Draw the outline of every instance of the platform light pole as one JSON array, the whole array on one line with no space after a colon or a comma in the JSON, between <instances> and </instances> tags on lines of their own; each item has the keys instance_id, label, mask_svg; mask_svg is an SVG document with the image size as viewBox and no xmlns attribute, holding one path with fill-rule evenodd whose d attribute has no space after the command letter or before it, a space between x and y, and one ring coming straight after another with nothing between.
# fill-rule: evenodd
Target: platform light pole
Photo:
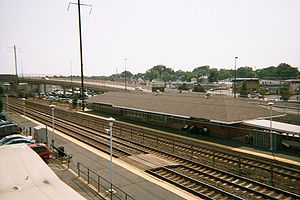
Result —
<instances>
[{"instance_id":1,"label":"platform light pole","mask_svg":"<svg viewBox=\"0 0 300 200\"><path fill-rule=\"evenodd\" d=\"M236 82L237 74L236 65L236 61L238 58L239 57L235 57L235 70L234 83L234 98L236 98Z\"/></svg>"},{"instance_id":2,"label":"platform light pole","mask_svg":"<svg viewBox=\"0 0 300 200\"><path fill-rule=\"evenodd\" d=\"M109 191L110 195L110 199L112 199L113 190L112 185L112 131L113 123L115 120L115 119L111 117L107 119L109 125L110 141L110 168L109 172L110 182L110 189Z\"/></svg>"},{"instance_id":3,"label":"platform light pole","mask_svg":"<svg viewBox=\"0 0 300 200\"><path fill-rule=\"evenodd\" d=\"M273 147L273 140L272 125L272 105L275 103L269 102L268 105L270 108L270 149L272 152L274 148Z\"/></svg>"},{"instance_id":4,"label":"platform light pole","mask_svg":"<svg viewBox=\"0 0 300 200\"><path fill-rule=\"evenodd\" d=\"M25 119L25 107L26 99L24 98L22 98L23 110L23 115Z\"/></svg>"},{"instance_id":5,"label":"platform light pole","mask_svg":"<svg viewBox=\"0 0 300 200\"><path fill-rule=\"evenodd\" d=\"M299 89L300 91L299 86L296 90L297 94L297 98L296 96L297 101L298 109L297 108L298 118L300 117L299 114L299 100L300 102L299 95Z\"/></svg>"},{"instance_id":6,"label":"platform light pole","mask_svg":"<svg viewBox=\"0 0 300 200\"><path fill-rule=\"evenodd\" d=\"M9 113L9 106L8 95L6 93L5 97L6 95L6 102L7 106L6 107L8 115Z\"/></svg>"},{"instance_id":7,"label":"platform light pole","mask_svg":"<svg viewBox=\"0 0 300 200\"><path fill-rule=\"evenodd\" d=\"M55 105L51 104L49 107L51 108L52 114L52 133L53 131L52 135L53 134L52 144L54 147L55 140L54 125L54 115Z\"/></svg>"}]
</instances>

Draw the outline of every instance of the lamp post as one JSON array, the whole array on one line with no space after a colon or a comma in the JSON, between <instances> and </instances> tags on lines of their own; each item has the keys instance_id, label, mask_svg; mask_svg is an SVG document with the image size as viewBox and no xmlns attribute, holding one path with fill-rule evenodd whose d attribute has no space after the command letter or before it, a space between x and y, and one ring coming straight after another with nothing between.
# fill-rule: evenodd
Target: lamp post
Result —
<instances>
[{"instance_id":1,"label":"lamp post","mask_svg":"<svg viewBox=\"0 0 300 200\"><path fill-rule=\"evenodd\" d=\"M51 108L52 112L52 133L53 131L52 135L53 133L52 145L54 145L55 140L54 125L54 113L55 105L51 104L49 107Z\"/></svg>"},{"instance_id":2,"label":"lamp post","mask_svg":"<svg viewBox=\"0 0 300 200\"><path fill-rule=\"evenodd\" d=\"M270 108L270 150L273 151L273 141L272 126L272 107L273 103L271 102L269 102L268 105Z\"/></svg>"},{"instance_id":3,"label":"lamp post","mask_svg":"<svg viewBox=\"0 0 300 200\"><path fill-rule=\"evenodd\" d=\"M236 79L237 75L236 66L236 61L238 58L239 57L235 57L235 71L234 84L234 98L236 98Z\"/></svg>"},{"instance_id":4,"label":"lamp post","mask_svg":"<svg viewBox=\"0 0 300 200\"><path fill-rule=\"evenodd\" d=\"M6 110L8 114L9 112L9 106L8 95L6 93L5 97L6 95L6 105L7 103L6 109L8 110Z\"/></svg>"},{"instance_id":5,"label":"lamp post","mask_svg":"<svg viewBox=\"0 0 300 200\"><path fill-rule=\"evenodd\" d=\"M297 108L298 118L300 117L299 114L299 100L300 102L299 95L299 87L296 89L297 93L297 98L296 96L297 101L298 109Z\"/></svg>"},{"instance_id":6,"label":"lamp post","mask_svg":"<svg viewBox=\"0 0 300 200\"><path fill-rule=\"evenodd\" d=\"M113 123L115 120L115 119L111 117L107 119L109 125L110 139L110 168L109 172L111 173L109 173L110 179L110 191L109 189L110 195L110 199L112 199L113 190L112 185L112 131Z\"/></svg>"},{"instance_id":7,"label":"lamp post","mask_svg":"<svg viewBox=\"0 0 300 200\"><path fill-rule=\"evenodd\" d=\"M23 110L23 114L25 119L25 105L26 99L24 98L22 98Z\"/></svg>"}]
</instances>

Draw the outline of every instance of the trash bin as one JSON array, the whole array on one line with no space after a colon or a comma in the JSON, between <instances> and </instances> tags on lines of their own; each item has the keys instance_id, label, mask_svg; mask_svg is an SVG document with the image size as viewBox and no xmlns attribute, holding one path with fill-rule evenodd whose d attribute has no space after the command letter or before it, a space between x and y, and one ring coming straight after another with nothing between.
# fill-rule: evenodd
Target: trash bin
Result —
<instances>
[{"instance_id":1,"label":"trash bin","mask_svg":"<svg viewBox=\"0 0 300 200\"><path fill-rule=\"evenodd\" d=\"M61 157L65 156L64 150L64 146L60 146L59 148L58 146L58 155Z\"/></svg>"}]
</instances>

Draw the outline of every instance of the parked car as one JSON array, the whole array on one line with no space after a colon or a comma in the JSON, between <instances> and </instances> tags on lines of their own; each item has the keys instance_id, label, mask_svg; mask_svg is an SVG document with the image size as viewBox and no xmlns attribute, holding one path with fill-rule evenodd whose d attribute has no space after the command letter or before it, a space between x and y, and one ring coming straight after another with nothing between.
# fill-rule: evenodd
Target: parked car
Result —
<instances>
[{"instance_id":1,"label":"parked car","mask_svg":"<svg viewBox=\"0 0 300 200\"><path fill-rule=\"evenodd\" d=\"M135 90L138 91L143 91L143 88L141 87L136 87Z\"/></svg>"},{"instance_id":2,"label":"parked car","mask_svg":"<svg viewBox=\"0 0 300 200\"><path fill-rule=\"evenodd\" d=\"M19 134L14 134L6 136L0 140L0 146L10 141L10 140L22 138L31 140L33 139L32 136L26 136Z\"/></svg>"},{"instance_id":3,"label":"parked car","mask_svg":"<svg viewBox=\"0 0 300 200\"><path fill-rule=\"evenodd\" d=\"M19 143L34 144L35 142L35 140L32 140L24 138L16 138L18 139L13 139L3 144L4 145L19 144Z\"/></svg>"},{"instance_id":4,"label":"parked car","mask_svg":"<svg viewBox=\"0 0 300 200\"><path fill-rule=\"evenodd\" d=\"M2 121L0 125L0 139L8 135L15 134L16 134L20 133L19 126L18 128L17 124L7 121Z\"/></svg>"},{"instance_id":5,"label":"parked car","mask_svg":"<svg viewBox=\"0 0 300 200\"><path fill-rule=\"evenodd\" d=\"M6 116L1 113L0 114L0 119L4 121L6 121Z\"/></svg>"},{"instance_id":6,"label":"parked car","mask_svg":"<svg viewBox=\"0 0 300 200\"><path fill-rule=\"evenodd\" d=\"M33 144L29 144L29 147L33 149L41 158L45 161L49 160L51 157L51 150L43 143L37 143Z\"/></svg>"}]
</instances>

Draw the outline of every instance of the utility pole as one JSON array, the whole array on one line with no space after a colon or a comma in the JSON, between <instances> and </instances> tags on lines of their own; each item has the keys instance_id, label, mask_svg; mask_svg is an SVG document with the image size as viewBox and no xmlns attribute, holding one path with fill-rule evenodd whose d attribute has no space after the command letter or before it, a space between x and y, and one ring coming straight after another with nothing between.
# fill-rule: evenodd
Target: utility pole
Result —
<instances>
[{"instance_id":1,"label":"utility pole","mask_svg":"<svg viewBox=\"0 0 300 200\"><path fill-rule=\"evenodd\" d=\"M78 9L78 17L79 31L80 53L81 72L81 88L82 104L82 110L83 112L85 107L84 96L84 86L83 63L83 58L82 54L83 50L82 45L82 41L81 24L81 11L80 7L83 6L89 6L91 8L89 14L91 13L92 9L92 5L84 4L80 4L80 0L78 0L78 3L74 3L70 2L69 1L68 12L71 4L77 5Z\"/></svg>"},{"instance_id":2,"label":"utility pole","mask_svg":"<svg viewBox=\"0 0 300 200\"><path fill-rule=\"evenodd\" d=\"M238 58L239 57L235 57L235 71L234 84L234 98L236 98L236 91L237 87L236 80L237 74L236 65L236 61Z\"/></svg>"},{"instance_id":3,"label":"utility pole","mask_svg":"<svg viewBox=\"0 0 300 200\"><path fill-rule=\"evenodd\" d=\"M125 57L125 74L124 72L125 78L125 92L127 90L127 86L126 73L126 69L127 59Z\"/></svg>"},{"instance_id":4,"label":"utility pole","mask_svg":"<svg viewBox=\"0 0 300 200\"><path fill-rule=\"evenodd\" d=\"M18 78L18 71L17 56L17 50L16 52L17 48L15 44L13 47L8 47L8 49L13 49L14 51L14 59L15 65L16 79L16 90L18 96L18 87L19 83ZM19 50L21 49L19 48L18 48Z\"/></svg>"},{"instance_id":5,"label":"utility pole","mask_svg":"<svg viewBox=\"0 0 300 200\"><path fill-rule=\"evenodd\" d=\"M70 75L71 83L72 97L73 99L74 91L73 84L72 71L72 62L70 62Z\"/></svg>"}]
</instances>

